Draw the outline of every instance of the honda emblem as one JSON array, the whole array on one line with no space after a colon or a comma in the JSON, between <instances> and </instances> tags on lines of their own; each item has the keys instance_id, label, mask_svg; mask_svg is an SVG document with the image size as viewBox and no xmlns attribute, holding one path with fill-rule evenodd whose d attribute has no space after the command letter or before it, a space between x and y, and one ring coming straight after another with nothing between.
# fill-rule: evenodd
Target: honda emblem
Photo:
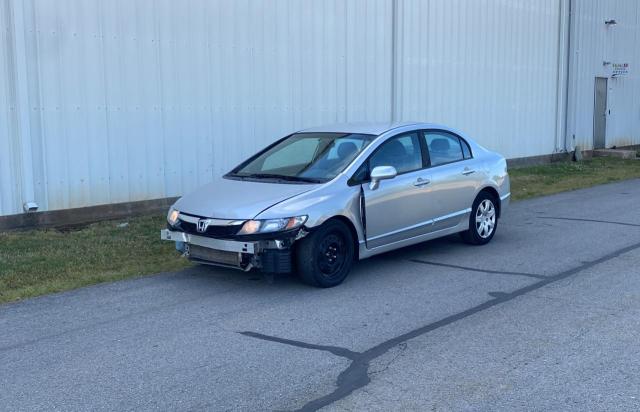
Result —
<instances>
[{"instance_id":1,"label":"honda emblem","mask_svg":"<svg viewBox=\"0 0 640 412\"><path fill-rule=\"evenodd\" d=\"M208 219L199 219L197 223L197 231L201 233L202 233L206 232L210 223L210 220Z\"/></svg>"}]
</instances>

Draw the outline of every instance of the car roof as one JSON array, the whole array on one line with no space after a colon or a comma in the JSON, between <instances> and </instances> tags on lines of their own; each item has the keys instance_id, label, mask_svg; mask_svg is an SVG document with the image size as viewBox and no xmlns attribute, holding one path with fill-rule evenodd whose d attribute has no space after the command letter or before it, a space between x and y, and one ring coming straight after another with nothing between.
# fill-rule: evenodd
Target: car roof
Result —
<instances>
[{"instance_id":1,"label":"car roof","mask_svg":"<svg viewBox=\"0 0 640 412\"><path fill-rule=\"evenodd\" d=\"M321 132L328 133L347 133L362 134L379 135L393 129L400 127L414 125L419 125L422 123L406 121L404 122L363 122L345 123L328 125L316 127L301 130L298 132L311 133L317 133Z\"/></svg>"}]
</instances>

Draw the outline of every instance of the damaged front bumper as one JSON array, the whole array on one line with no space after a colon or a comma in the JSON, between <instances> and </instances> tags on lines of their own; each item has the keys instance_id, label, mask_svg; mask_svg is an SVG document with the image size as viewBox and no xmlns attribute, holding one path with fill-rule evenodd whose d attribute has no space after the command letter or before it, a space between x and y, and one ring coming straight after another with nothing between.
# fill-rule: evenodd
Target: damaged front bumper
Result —
<instances>
[{"instance_id":1,"label":"damaged front bumper","mask_svg":"<svg viewBox=\"0 0 640 412\"><path fill-rule=\"evenodd\" d=\"M292 269L292 257L291 248L294 238L272 239L266 240L244 241L220 239L197 235L164 228L161 232L161 239L176 242L176 249L186 257L194 262L249 271L253 268L272 273L289 273Z\"/></svg>"}]
</instances>

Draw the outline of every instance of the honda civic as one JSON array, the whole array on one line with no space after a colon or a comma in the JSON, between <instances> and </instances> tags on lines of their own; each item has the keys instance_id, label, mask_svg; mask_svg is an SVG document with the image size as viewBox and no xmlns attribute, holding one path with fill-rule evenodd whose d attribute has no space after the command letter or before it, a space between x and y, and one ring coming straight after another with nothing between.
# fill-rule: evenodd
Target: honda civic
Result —
<instances>
[{"instance_id":1,"label":"honda civic","mask_svg":"<svg viewBox=\"0 0 640 412\"><path fill-rule=\"evenodd\" d=\"M176 201L168 212L166 229L161 231L161 239L176 242L176 248L193 262L236 268L247 271L253 268L272 273L296 272L305 283L320 287L332 287L343 282L355 262L381 253L458 232L468 244L481 245L488 243L496 232L498 220L509 203L510 187L506 158L483 147L464 134L446 126L427 123L404 122L343 124L302 130L280 139L248 159L223 176Z\"/></svg>"}]
</instances>

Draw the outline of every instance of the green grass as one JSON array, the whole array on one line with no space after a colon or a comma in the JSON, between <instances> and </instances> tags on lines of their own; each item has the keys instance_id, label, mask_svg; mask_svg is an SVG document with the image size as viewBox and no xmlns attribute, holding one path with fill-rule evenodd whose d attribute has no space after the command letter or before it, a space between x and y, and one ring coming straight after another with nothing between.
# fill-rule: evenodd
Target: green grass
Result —
<instances>
[{"instance_id":1,"label":"green grass","mask_svg":"<svg viewBox=\"0 0 640 412\"><path fill-rule=\"evenodd\" d=\"M189 265L185 259L181 259L170 242L161 242L159 238L160 229L165 225L165 216L131 218L127 227L118 227L119 222L101 222L76 230L62 232L53 229L18 232L0 233L0 303L8 302L44 294L71 289L93 284L164 271L177 270Z\"/></svg>"},{"instance_id":2,"label":"green grass","mask_svg":"<svg viewBox=\"0 0 640 412\"><path fill-rule=\"evenodd\" d=\"M640 177L640 160L626 160L615 158L600 157L578 162L561 162L544 165L510 169L512 200L519 200L571 190L590 187L596 185L622 180Z\"/></svg>"},{"instance_id":3,"label":"green grass","mask_svg":"<svg viewBox=\"0 0 640 412\"><path fill-rule=\"evenodd\" d=\"M117 227L122 221L99 222L77 230L61 231L52 229L18 232L0 233L0 304L49 293L72 289L93 284L166 271L178 270L189 266L188 262L177 255L171 242L159 241L159 231L166 224L164 215L130 218L126 227ZM619 180L640 177L640 161L605 158L597 158L578 163L564 162L547 165L511 169L512 197L516 200L586 187Z\"/></svg>"}]
</instances>

